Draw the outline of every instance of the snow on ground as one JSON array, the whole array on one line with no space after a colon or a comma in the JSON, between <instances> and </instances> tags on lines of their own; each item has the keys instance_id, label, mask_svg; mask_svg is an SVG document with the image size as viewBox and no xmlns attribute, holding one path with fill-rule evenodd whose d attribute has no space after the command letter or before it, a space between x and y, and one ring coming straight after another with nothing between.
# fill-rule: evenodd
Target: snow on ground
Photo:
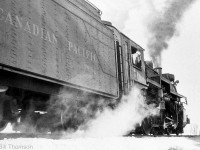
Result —
<instances>
[{"instance_id":1,"label":"snow on ground","mask_svg":"<svg viewBox=\"0 0 200 150\"><path fill-rule=\"evenodd\" d=\"M5 139L1 141L0 142L0 149L8 150L13 149L17 149L21 150L23 149L44 150L98 150L200 150L200 141L198 142L193 141L189 139L181 137L145 137L141 138L131 137L115 137L113 138L86 138L64 139L57 140L49 139L35 138L29 139L31 138L24 139L26 138L12 139Z\"/></svg>"}]
</instances>

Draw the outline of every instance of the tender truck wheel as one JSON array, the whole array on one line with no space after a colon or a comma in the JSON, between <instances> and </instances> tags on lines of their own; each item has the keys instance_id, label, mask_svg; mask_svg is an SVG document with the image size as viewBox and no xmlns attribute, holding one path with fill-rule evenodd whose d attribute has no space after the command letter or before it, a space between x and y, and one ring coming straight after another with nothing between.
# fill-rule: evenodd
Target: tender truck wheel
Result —
<instances>
[{"instance_id":1,"label":"tender truck wheel","mask_svg":"<svg viewBox=\"0 0 200 150\"><path fill-rule=\"evenodd\" d=\"M2 93L1 91L0 96L0 131L3 131L6 127L9 121L11 120L12 116L11 108L9 99L8 98L3 91Z\"/></svg>"},{"instance_id":2,"label":"tender truck wheel","mask_svg":"<svg viewBox=\"0 0 200 150\"><path fill-rule=\"evenodd\" d=\"M151 131L152 128L151 121L149 118L145 118L143 122L142 123L143 134L145 135L149 135Z\"/></svg>"},{"instance_id":3,"label":"tender truck wheel","mask_svg":"<svg viewBox=\"0 0 200 150\"><path fill-rule=\"evenodd\" d=\"M3 120L1 121L0 122L0 132L4 130L6 127L8 123L8 121Z\"/></svg>"}]
</instances>

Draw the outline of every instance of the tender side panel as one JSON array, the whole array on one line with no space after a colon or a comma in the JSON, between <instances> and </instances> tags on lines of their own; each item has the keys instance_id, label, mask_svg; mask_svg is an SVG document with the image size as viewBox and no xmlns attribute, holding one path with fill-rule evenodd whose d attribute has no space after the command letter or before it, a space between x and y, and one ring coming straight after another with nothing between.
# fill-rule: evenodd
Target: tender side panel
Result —
<instances>
[{"instance_id":1,"label":"tender side panel","mask_svg":"<svg viewBox=\"0 0 200 150\"><path fill-rule=\"evenodd\" d=\"M48 77L68 83L97 91L106 93L114 96L118 96L118 89L116 73L116 65L115 58L114 41L112 32L97 20L73 4L70 1L58 0L2 0L0 2L0 63L6 65Z\"/></svg>"},{"instance_id":2,"label":"tender side panel","mask_svg":"<svg viewBox=\"0 0 200 150\"><path fill-rule=\"evenodd\" d=\"M101 11L94 5L87 0L67 0L74 4L78 6L79 8L83 9L83 10L97 19L100 19L101 15ZM58 0L61 1L63 0Z\"/></svg>"}]
</instances>

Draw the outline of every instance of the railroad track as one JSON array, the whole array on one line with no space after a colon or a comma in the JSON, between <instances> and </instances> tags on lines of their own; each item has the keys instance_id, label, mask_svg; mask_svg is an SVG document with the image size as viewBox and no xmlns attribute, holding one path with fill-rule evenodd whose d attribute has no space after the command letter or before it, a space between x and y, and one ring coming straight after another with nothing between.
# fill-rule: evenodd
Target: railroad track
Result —
<instances>
[{"instance_id":1,"label":"railroad track","mask_svg":"<svg viewBox=\"0 0 200 150\"><path fill-rule=\"evenodd\" d=\"M0 140L7 139L11 139L26 138L40 138L51 139L55 139L68 138L66 137L62 134L40 134L36 133L38 134L32 133L0 133Z\"/></svg>"},{"instance_id":2,"label":"railroad track","mask_svg":"<svg viewBox=\"0 0 200 150\"><path fill-rule=\"evenodd\" d=\"M9 139L27 138L37 138L54 139L70 139L67 135L63 134L44 134L36 133L38 134L32 133L0 133L0 140ZM180 136L172 135L159 135L155 137L179 137L192 138L196 138L200 139L200 136L188 135L178 135ZM134 135L130 136L125 136L128 137L143 138L150 137L148 138L152 137L152 138L156 136L153 135Z\"/></svg>"}]
</instances>

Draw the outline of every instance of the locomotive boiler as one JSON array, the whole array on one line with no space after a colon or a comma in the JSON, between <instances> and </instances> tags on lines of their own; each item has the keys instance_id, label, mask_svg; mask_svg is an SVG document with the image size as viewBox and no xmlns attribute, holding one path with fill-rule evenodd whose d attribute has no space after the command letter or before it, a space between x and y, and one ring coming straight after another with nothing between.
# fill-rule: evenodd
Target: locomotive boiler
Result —
<instances>
[{"instance_id":1,"label":"locomotive boiler","mask_svg":"<svg viewBox=\"0 0 200 150\"><path fill-rule=\"evenodd\" d=\"M185 96L178 94L175 86L177 82L173 80L173 76L169 74L162 74L159 68L157 71L145 63L143 53L144 49L118 30L109 22L101 21L101 12L96 6L85 0L1 0L0 3L0 130L3 130L10 121L16 127L28 122L38 129L49 128L45 131L53 131L59 128L65 129L72 128L76 129L84 120L75 118L73 114L65 111L65 107L55 104L54 101L62 91L77 96L68 98L73 105L74 112L85 117L81 111L77 109L76 100L82 101L82 107L92 107L93 111L105 104L113 108L115 103L119 103L121 96L128 94L132 86L137 85L145 95L149 104L154 103L160 108L160 116L145 119L142 124L137 130L140 130L142 134L156 133L182 133L187 121L181 99ZM93 101L94 105L88 106L85 101ZM100 104L100 99L105 99L104 104ZM54 112L55 107L60 111ZM24 131L29 131L27 127ZM49 111L49 105L52 106ZM56 119L47 119L56 117ZM87 100L84 99L86 94ZM45 121L50 120L53 122Z\"/></svg>"}]
</instances>

